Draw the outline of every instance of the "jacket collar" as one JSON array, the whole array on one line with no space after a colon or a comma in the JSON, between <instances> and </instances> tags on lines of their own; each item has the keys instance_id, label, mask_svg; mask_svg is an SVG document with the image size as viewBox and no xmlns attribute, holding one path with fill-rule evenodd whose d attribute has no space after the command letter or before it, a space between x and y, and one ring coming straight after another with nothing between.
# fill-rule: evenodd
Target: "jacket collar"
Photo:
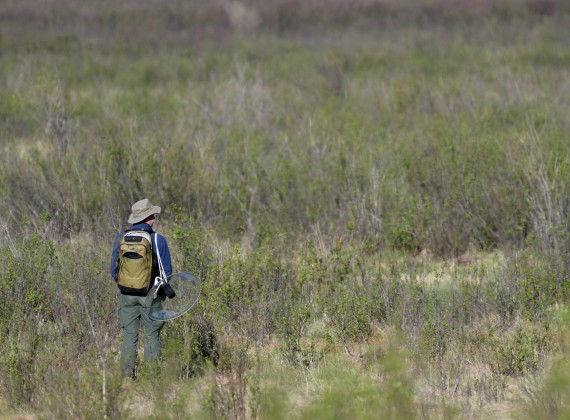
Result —
<instances>
[{"instance_id":1,"label":"jacket collar","mask_svg":"<svg viewBox=\"0 0 570 420\"><path fill-rule=\"evenodd\" d=\"M131 228L128 230L142 230L146 231L150 233L153 233L152 228L146 223L136 223L138 224L133 224Z\"/></svg>"}]
</instances>

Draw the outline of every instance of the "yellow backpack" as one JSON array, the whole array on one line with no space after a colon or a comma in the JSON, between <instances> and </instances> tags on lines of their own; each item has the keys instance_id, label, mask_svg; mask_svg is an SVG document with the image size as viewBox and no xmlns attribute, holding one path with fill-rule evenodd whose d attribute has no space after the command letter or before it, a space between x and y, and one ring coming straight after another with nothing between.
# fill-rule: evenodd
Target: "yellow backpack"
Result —
<instances>
[{"instance_id":1,"label":"yellow backpack","mask_svg":"<svg viewBox=\"0 0 570 420\"><path fill-rule=\"evenodd\" d=\"M122 293L132 295L140 295L145 296L148 292L152 282L153 268L152 243L151 236L148 232L140 230L126 231L126 234L119 240L119 257L118 286Z\"/></svg>"}]
</instances>

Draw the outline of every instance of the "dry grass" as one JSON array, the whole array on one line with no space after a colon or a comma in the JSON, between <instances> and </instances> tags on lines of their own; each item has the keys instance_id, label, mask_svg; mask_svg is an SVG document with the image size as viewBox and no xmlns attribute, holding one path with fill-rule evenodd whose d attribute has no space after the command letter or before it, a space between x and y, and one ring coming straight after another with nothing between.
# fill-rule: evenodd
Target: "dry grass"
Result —
<instances>
[{"instance_id":1,"label":"dry grass","mask_svg":"<svg viewBox=\"0 0 570 420\"><path fill-rule=\"evenodd\" d=\"M0 207L5 215L0 225L0 338L10 349L0 353L0 411L11 417L32 413L38 417L277 418L311 418L345 416L364 419L383 411L395 418L517 418L517 406L528 406L528 418L544 411L561 418L567 405L565 378L554 375L567 353L567 326L562 309L568 298L568 128L568 7L564 1L379 1L269 0L189 2L64 0L36 3L10 0L0 3L0 84L7 95L0 97L1 146ZM107 274L110 245L140 193L164 206L158 229L168 237L177 270L197 273L204 283L201 301L188 315L166 326L163 371L158 377L145 376L143 362L137 382L122 381L117 366L120 331L116 317L116 291Z\"/></svg>"}]
</instances>

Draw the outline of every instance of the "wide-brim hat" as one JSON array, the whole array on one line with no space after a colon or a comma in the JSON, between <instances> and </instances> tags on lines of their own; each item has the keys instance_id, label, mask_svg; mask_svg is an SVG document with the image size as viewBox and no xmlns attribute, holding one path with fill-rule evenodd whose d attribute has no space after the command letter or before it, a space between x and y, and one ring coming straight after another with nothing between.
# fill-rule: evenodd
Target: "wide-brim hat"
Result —
<instances>
[{"instance_id":1,"label":"wide-brim hat","mask_svg":"<svg viewBox=\"0 0 570 420\"><path fill-rule=\"evenodd\" d=\"M155 214L159 214L161 212L161 208L158 206L153 206L148 199L145 198L133 204L131 208L131 213L128 219L128 223L134 224L140 222L144 220L148 217Z\"/></svg>"}]
</instances>

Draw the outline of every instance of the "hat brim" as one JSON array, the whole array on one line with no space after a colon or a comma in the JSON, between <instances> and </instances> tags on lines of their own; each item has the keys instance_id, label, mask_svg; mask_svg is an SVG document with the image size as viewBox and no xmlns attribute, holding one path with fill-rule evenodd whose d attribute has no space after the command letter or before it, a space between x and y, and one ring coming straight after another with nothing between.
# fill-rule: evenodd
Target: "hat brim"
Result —
<instances>
[{"instance_id":1,"label":"hat brim","mask_svg":"<svg viewBox=\"0 0 570 420\"><path fill-rule=\"evenodd\" d=\"M131 214L128 219L128 223L135 224L133 223L138 223L144 220L148 217L154 214L158 214L161 212L161 208L158 206L152 206L151 208L147 209L143 212L140 213L135 216Z\"/></svg>"}]
</instances>

